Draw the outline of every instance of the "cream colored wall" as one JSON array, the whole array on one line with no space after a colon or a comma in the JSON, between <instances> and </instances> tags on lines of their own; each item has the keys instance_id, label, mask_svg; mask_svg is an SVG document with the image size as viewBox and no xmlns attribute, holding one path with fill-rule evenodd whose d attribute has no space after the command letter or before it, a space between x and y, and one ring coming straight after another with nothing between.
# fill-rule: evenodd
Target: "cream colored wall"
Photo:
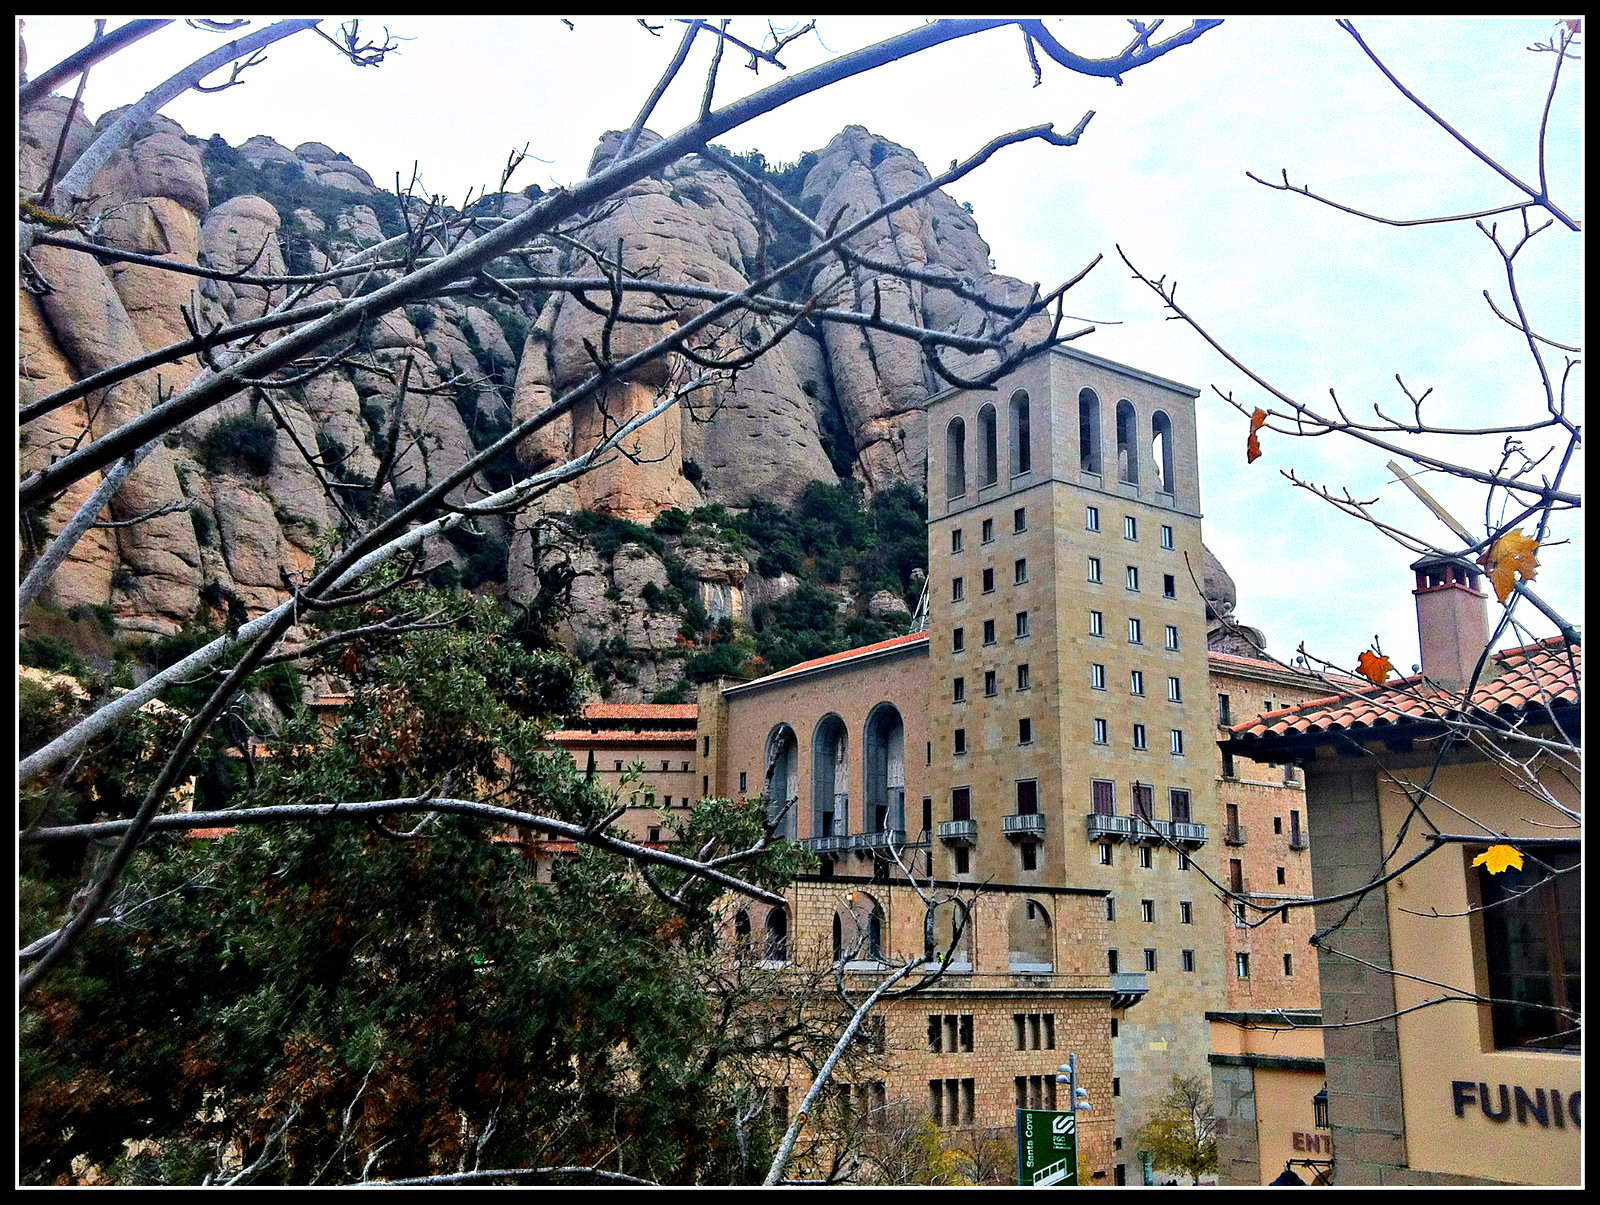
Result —
<instances>
[{"instance_id":1,"label":"cream colored wall","mask_svg":"<svg viewBox=\"0 0 1600 1205\"><path fill-rule=\"evenodd\" d=\"M1283 1171L1287 1161L1293 1159L1333 1159L1330 1131L1314 1127L1313 1097L1324 1085L1324 1074L1316 1072L1258 1067L1254 1069L1260 1175L1262 1184L1268 1184ZM1296 1171L1309 1183L1313 1176L1302 1167ZM1305 1135L1299 1148L1295 1144L1295 1134Z\"/></svg>"},{"instance_id":2,"label":"cream colored wall","mask_svg":"<svg viewBox=\"0 0 1600 1205\"><path fill-rule=\"evenodd\" d=\"M1495 1095L1501 1083L1571 1093L1580 1089L1580 1057L1565 1054L1493 1050L1486 1008L1466 1003L1446 1003L1401 1016L1398 1023L1408 1165L1415 1168L1540 1184L1566 1184L1579 1182L1581 1134L1568 1117L1565 1128L1489 1121L1476 1103L1466 1107L1462 1118L1454 1116L1451 1081L1484 1082ZM1450 844L1388 884L1387 908L1394 965L1443 984L1469 991L1488 990L1474 955L1473 920L1470 916L1419 917L1416 912L1460 913L1468 909L1471 847ZM1438 797L1450 800L1483 825L1515 837L1559 835L1530 821L1556 822L1557 816L1503 780L1494 768L1481 763L1443 767L1432 789ZM1380 806L1386 845L1393 841L1410 805L1395 785L1380 783ZM1439 997L1444 989L1398 976L1394 980L1396 1008L1402 1011ZM1400 864L1422 849L1421 826L1413 823L1393 862ZM1551 788L1572 807L1582 806L1576 793L1557 783ZM1472 832L1477 826L1461 819L1455 828Z\"/></svg>"}]
</instances>

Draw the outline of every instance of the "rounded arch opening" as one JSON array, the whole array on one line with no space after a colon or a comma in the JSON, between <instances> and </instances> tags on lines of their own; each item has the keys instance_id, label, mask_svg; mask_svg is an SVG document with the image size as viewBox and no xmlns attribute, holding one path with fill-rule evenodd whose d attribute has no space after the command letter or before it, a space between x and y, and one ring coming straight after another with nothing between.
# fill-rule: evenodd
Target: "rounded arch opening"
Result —
<instances>
[{"instance_id":1,"label":"rounded arch opening","mask_svg":"<svg viewBox=\"0 0 1600 1205\"><path fill-rule=\"evenodd\" d=\"M1116 409L1116 426L1118 469L1118 480L1125 483L1137 485L1139 481L1139 469L1137 421L1134 409L1131 403L1125 399L1118 402Z\"/></svg>"},{"instance_id":2,"label":"rounded arch opening","mask_svg":"<svg viewBox=\"0 0 1600 1205\"><path fill-rule=\"evenodd\" d=\"M1017 390L1010 399L1010 425L1009 432L1010 474L1014 476L1031 472L1031 423L1029 394L1024 390Z\"/></svg>"},{"instance_id":3,"label":"rounded arch opening","mask_svg":"<svg viewBox=\"0 0 1600 1205\"><path fill-rule=\"evenodd\" d=\"M763 794L768 801L768 820L773 822L778 835L791 839L796 836L796 806L798 798L798 777L799 763L797 739L792 728L785 722L775 727L769 735L766 745Z\"/></svg>"},{"instance_id":4,"label":"rounded arch opening","mask_svg":"<svg viewBox=\"0 0 1600 1205\"><path fill-rule=\"evenodd\" d=\"M1079 447L1080 471L1098 475L1103 473L1102 456L1102 432L1101 401L1093 390L1086 387L1079 391Z\"/></svg>"},{"instance_id":5,"label":"rounded arch opening","mask_svg":"<svg viewBox=\"0 0 1600 1205\"><path fill-rule=\"evenodd\" d=\"M780 906L773 906L768 912L764 926L765 935L764 956L768 961L788 961L788 937L789 929L786 909Z\"/></svg>"},{"instance_id":6,"label":"rounded arch opening","mask_svg":"<svg viewBox=\"0 0 1600 1205\"><path fill-rule=\"evenodd\" d=\"M830 713L819 721L814 731L812 755L812 801L811 834L814 838L849 833L848 736L846 724L837 714Z\"/></svg>"},{"instance_id":7,"label":"rounded arch opening","mask_svg":"<svg viewBox=\"0 0 1600 1205\"><path fill-rule=\"evenodd\" d=\"M996 484L998 480L998 435L997 412L993 404L986 404L980 408L977 416L978 428L979 488Z\"/></svg>"},{"instance_id":8,"label":"rounded arch opening","mask_svg":"<svg viewBox=\"0 0 1600 1205\"><path fill-rule=\"evenodd\" d=\"M864 736L864 766L865 808L863 819L867 832L905 831L905 815L904 724L899 710L892 703L882 702L873 708L867 718Z\"/></svg>"},{"instance_id":9,"label":"rounded arch opening","mask_svg":"<svg viewBox=\"0 0 1600 1205\"><path fill-rule=\"evenodd\" d=\"M885 914L880 902L867 891L853 891L847 895L835 912L832 925L834 960L883 962L886 945L886 925Z\"/></svg>"},{"instance_id":10,"label":"rounded arch opening","mask_svg":"<svg viewBox=\"0 0 1600 1205\"><path fill-rule=\"evenodd\" d=\"M1037 900L1027 898L1015 902L1008 915L1009 965L1011 972L1028 973L1048 973L1053 971L1054 952L1052 920L1048 908Z\"/></svg>"},{"instance_id":11,"label":"rounded arch opening","mask_svg":"<svg viewBox=\"0 0 1600 1205\"><path fill-rule=\"evenodd\" d=\"M1152 416L1151 462L1156 479L1156 487L1159 492L1170 495L1175 493L1175 478L1174 474L1172 420L1166 413L1158 410Z\"/></svg>"},{"instance_id":12,"label":"rounded arch opening","mask_svg":"<svg viewBox=\"0 0 1600 1205\"><path fill-rule=\"evenodd\" d=\"M947 503L952 503L966 494L965 423L961 417L954 417L947 426L946 449L946 491Z\"/></svg>"}]
</instances>

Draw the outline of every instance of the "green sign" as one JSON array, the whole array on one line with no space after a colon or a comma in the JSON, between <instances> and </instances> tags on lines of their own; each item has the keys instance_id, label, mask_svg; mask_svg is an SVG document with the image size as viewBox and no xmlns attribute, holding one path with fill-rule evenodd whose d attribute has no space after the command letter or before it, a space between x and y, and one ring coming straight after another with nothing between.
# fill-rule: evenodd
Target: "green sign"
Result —
<instances>
[{"instance_id":1,"label":"green sign","mask_svg":"<svg viewBox=\"0 0 1600 1205\"><path fill-rule=\"evenodd\" d=\"M1073 1185L1078 1184L1076 1118L1073 1112L1018 1109L1017 1114L1018 1182L1022 1186Z\"/></svg>"}]
</instances>

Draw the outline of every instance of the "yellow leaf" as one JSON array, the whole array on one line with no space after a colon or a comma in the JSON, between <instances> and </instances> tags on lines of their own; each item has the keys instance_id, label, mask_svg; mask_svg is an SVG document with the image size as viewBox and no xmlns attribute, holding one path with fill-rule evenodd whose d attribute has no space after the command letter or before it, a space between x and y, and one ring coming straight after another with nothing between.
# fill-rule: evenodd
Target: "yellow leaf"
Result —
<instances>
[{"instance_id":1,"label":"yellow leaf","mask_svg":"<svg viewBox=\"0 0 1600 1205\"><path fill-rule=\"evenodd\" d=\"M1523 855L1515 848L1504 843L1492 846L1473 860L1473 866L1484 865L1490 874L1501 874L1509 867L1521 870L1523 866Z\"/></svg>"},{"instance_id":2,"label":"yellow leaf","mask_svg":"<svg viewBox=\"0 0 1600 1205\"><path fill-rule=\"evenodd\" d=\"M1382 685L1393 671L1393 666L1387 657L1378 654L1371 650L1363 652L1358 659L1357 668L1360 674L1376 685Z\"/></svg>"},{"instance_id":3,"label":"yellow leaf","mask_svg":"<svg viewBox=\"0 0 1600 1205\"><path fill-rule=\"evenodd\" d=\"M1528 537L1519 528L1500 536L1480 559L1495 589L1499 602L1504 604L1513 590L1513 574L1519 574L1524 582L1535 580L1538 566L1536 552L1539 546L1537 541Z\"/></svg>"},{"instance_id":4,"label":"yellow leaf","mask_svg":"<svg viewBox=\"0 0 1600 1205\"><path fill-rule=\"evenodd\" d=\"M1266 423L1268 416L1264 409L1258 408L1251 415L1249 434L1247 446L1247 463L1253 463L1262 453L1257 432Z\"/></svg>"}]
</instances>

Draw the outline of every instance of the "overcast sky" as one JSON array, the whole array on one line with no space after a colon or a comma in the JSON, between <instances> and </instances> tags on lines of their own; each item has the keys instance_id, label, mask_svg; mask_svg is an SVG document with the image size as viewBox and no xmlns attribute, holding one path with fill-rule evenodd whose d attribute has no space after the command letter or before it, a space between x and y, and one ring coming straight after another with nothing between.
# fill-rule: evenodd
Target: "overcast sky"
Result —
<instances>
[{"instance_id":1,"label":"overcast sky","mask_svg":"<svg viewBox=\"0 0 1600 1205\"><path fill-rule=\"evenodd\" d=\"M1117 259L1118 244L1146 274L1180 281L1179 301L1235 355L1286 393L1326 407L1331 387L1350 411L1405 413L1397 372L1443 426L1542 414L1544 397L1525 345L1485 307L1483 289L1507 306L1501 258L1473 225L1382 228L1245 179L1280 175L1355 207L1403 218L1485 209L1517 200L1517 191L1404 100L1332 20L1235 19L1115 84L1070 74L1047 61L1036 89L1016 30L998 30L927 52L798 102L725 136L723 144L789 162L854 122L910 148L936 171L1001 132L1052 120L1063 131L1096 110L1079 147L1010 147L952 190L971 205L1000 271L1050 287L1102 253L1103 262L1070 296L1069 310L1098 322L1083 349L1197 386L1206 542L1237 579L1240 618L1266 630L1270 649L1286 659L1303 639L1312 653L1349 665L1375 634L1402 673L1417 657L1408 552L1285 481L1281 469L1379 503L1386 521L1440 539L1444 530L1384 469L1390 455L1338 437L1303 441L1265 432L1263 459L1245 465L1246 422L1212 392L1213 385L1249 406L1268 403L1262 391L1182 324L1163 320L1158 301ZM326 142L388 184L418 161L427 188L453 199L496 180L509 150L526 144L532 157L512 183L552 186L581 178L599 133L628 125L680 37L672 23L656 38L625 18L454 18L363 18L409 41L379 69L355 69L312 35L283 42L234 90L182 97L164 110L196 135ZM1467 20L1360 20L1359 31L1399 78L1522 180L1537 181L1536 134L1555 56L1526 50L1551 36L1555 19ZM1558 225L1537 236L1518 260L1521 297L1541 334L1576 345L1583 329L1579 236ZM93 70L85 101L91 117L131 100L221 39L174 25ZM1582 112L1585 64L1568 61L1550 119L1546 166L1552 197L1572 217L1583 219ZM1575 620L1582 619L1581 527L1558 518L1535 588ZM790 49L783 61L794 70L906 29L907 19L831 17ZM83 44L93 27L86 18L28 18L26 38L34 73ZM689 121L699 101L710 46L700 46L650 124L664 134ZM1087 56L1120 50L1129 26L1108 18L1054 21L1060 39ZM1472 530L1484 524L1484 496L1432 473L1423 483ZM775 78L725 61L718 105ZM1500 442L1448 441L1445 455L1492 468ZM1517 612L1540 637L1553 629L1524 603ZM1581 421L1581 367L1571 380L1572 415ZM755 41L766 23L747 19L732 28Z\"/></svg>"}]
</instances>

